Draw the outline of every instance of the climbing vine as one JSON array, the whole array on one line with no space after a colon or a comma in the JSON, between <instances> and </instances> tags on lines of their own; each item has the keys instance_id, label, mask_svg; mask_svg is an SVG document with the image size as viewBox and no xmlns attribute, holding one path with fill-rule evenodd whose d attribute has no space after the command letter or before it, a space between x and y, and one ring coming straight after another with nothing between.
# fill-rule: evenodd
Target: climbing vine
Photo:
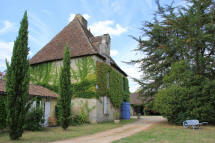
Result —
<instances>
[{"instance_id":1,"label":"climbing vine","mask_svg":"<svg viewBox=\"0 0 215 143\"><path fill-rule=\"evenodd\" d=\"M37 64L39 65L34 65L30 67L30 80L32 84L40 85L58 93L59 81L59 72L60 68L58 68L56 63L54 62L46 62L48 63Z\"/></svg>"},{"instance_id":2,"label":"climbing vine","mask_svg":"<svg viewBox=\"0 0 215 143\"><path fill-rule=\"evenodd\" d=\"M125 77L110 66L107 64L101 62L97 62L96 67L96 83L98 87L97 90L98 96L109 96L112 104L113 104L114 107L119 108L120 108L123 101L129 101L129 90L128 81L126 77Z\"/></svg>"},{"instance_id":3,"label":"climbing vine","mask_svg":"<svg viewBox=\"0 0 215 143\"><path fill-rule=\"evenodd\" d=\"M79 58L76 62L75 60L75 67L72 67L71 65L71 74L73 75L71 75L74 81L75 80L77 82L81 82L85 80L95 80L96 76L95 78L95 72L96 66L93 58L91 57L84 57L80 59Z\"/></svg>"},{"instance_id":4,"label":"climbing vine","mask_svg":"<svg viewBox=\"0 0 215 143\"><path fill-rule=\"evenodd\" d=\"M95 64L94 58L90 57L84 57L73 61L71 68L71 75L73 98L75 97L88 98L92 98L96 97L97 98L101 96L109 96L112 104L115 107L119 109L123 101L129 101L129 92L128 79L114 69L110 66L104 63L98 62ZM31 83L43 86L49 89L58 93L59 81L59 73L60 67L54 62L50 62L32 66L31 67ZM110 80L109 84L107 86L108 72ZM96 91L96 85L99 86Z\"/></svg>"},{"instance_id":5,"label":"climbing vine","mask_svg":"<svg viewBox=\"0 0 215 143\"><path fill-rule=\"evenodd\" d=\"M73 97L77 97L88 98L96 97L96 76L95 72L96 66L94 61L92 57L84 57L74 60L75 61L71 63L71 80L72 84L71 86L73 93ZM59 90L59 83L60 67L60 63L58 66L58 63L54 62L47 62L49 63L44 63L36 65L31 66L30 70L31 74L31 83L38 85L40 85L58 93L59 93L58 88Z\"/></svg>"}]
</instances>

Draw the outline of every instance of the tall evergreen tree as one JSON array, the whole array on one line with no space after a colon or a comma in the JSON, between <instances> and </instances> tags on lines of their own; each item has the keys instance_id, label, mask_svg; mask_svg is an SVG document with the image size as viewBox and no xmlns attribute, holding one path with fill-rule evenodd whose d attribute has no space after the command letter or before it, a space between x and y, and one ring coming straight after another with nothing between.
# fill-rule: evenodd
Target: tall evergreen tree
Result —
<instances>
[{"instance_id":1,"label":"tall evergreen tree","mask_svg":"<svg viewBox=\"0 0 215 143\"><path fill-rule=\"evenodd\" d=\"M60 107L60 122L63 129L66 130L68 127L70 122L71 108L71 90L71 80L70 63L70 52L67 44L66 47L64 54L63 61L63 66L61 70L60 77Z\"/></svg>"},{"instance_id":2,"label":"tall evergreen tree","mask_svg":"<svg viewBox=\"0 0 215 143\"><path fill-rule=\"evenodd\" d=\"M6 127L6 114L5 101L5 97L4 96L0 96L0 121L1 125L0 123L0 129L2 129Z\"/></svg>"},{"instance_id":3,"label":"tall evergreen tree","mask_svg":"<svg viewBox=\"0 0 215 143\"><path fill-rule=\"evenodd\" d=\"M143 58L137 60L133 60L132 63L139 63L141 66L141 70L144 75L142 79L137 81L142 85L142 94L147 96L152 96L156 94L158 90L163 88L163 79L166 74L170 72L171 68L171 64L181 60L186 60L191 66L194 73L202 75L210 79L215 79L215 71L214 73L215 65L215 43L214 39L215 35L215 4L214 0L187 0L188 6L174 7L174 4L164 7L159 4L159 0L157 0L158 10L155 15L154 20L150 22L145 22L142 29L143 35L138 38L132 37L139 42L139 46L137 51L143 54ZM142 40L145 36L149 38L146 40Z\"/></svg>"},{"instance_id":4,"label":"tall evergreen tree","mask_svg":"<svg viewBox=\"0 0 215 143\"><path fill-rule=\"evenodd\" d=\"M28 28L27 11L26 11L20 25L20 30L19 28L18 36L15 41L14 44L13 51L11 59L11 64L7 63L6 83L7 101L7 120L9 131L9 135L12 140L13 140L17 139L21 137L23 132L23 126L25 118L26 113L28 109L29 97L28 93L29 87L29 62L27 58L29 50L28 45Z\"/></svg>"}]
</instances>

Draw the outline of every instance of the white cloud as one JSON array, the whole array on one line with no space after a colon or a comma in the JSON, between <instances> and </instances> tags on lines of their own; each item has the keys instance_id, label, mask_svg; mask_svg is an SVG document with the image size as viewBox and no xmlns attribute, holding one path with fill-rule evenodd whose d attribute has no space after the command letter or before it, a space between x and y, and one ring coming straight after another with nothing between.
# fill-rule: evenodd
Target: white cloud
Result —
<instances>
[{"instance_id":1,"label":"white cloud","mask_svg":"<svg viewBox=\"0 0 215 143\"><path fill-rule=\"evenodd\" d=\"M7 20L5 21L3 21L3 25L4 25L0 30L0 35L5 33L8 32L14 28L14 24Z\"/></svg>"},{"instance_id":2,"label":"white cloud","mask_svg":"<svg viewBox=\"0 0 215 143\"><path fill-rule=\"evenodd\" d=\"M4 69L6 68L5 60L8 59L6 60L10 61L13 49L14 42L6 42L0 41L0 52L1 50L0 55L0 67Z\"/></svg>"},{"instance_id":3,"label":"white cloud","mask_svg":"<svg viewBox=\"0 0 215 143\"><path fill-rule=\"evenodd\" d=\"M110 50L110 55L113 56L113 57L118 55L118 51L116 50Z\"/></svg>"},{"instance_id":4,"label":"white cloud","mask_svg":"<svg viewBox=\"0 0 215 143\"><path fill-rule=\"evenodd\" d=\"M75 15L76 14L70 14L69 19L68 17L68 22L70 22L74 19Z\"/></svg>"},{"instance_id":5,"label":"white cloud","mask_svg":"<svg viewBox=\"0 0 215 143\"><path fill-rule=\"evenodd\" d=\"M83 17L87 20L91 17L87 14L83 14Z\"/></svg>"},{"instance_id":6,"label":"white cloud","mask_svg":"<svg viewBox=\"0 0 215 143\"><path fill-rule=\"evenodd\" d=\"M71 13L68 19L68 22L71 22L74 18L76 14ZM87 14L83 14L82 16L87 20L91 17Z\"/></svg>"},{"instance_id":7,"label":"white cloud","mask_svg":"<svg viewBox=\"0 0 215 143\"><path fill-rule=\"evenodd\" d=\"M108 33L111 35L118 36L123 33L127 31L127 28L123 27L119 24L114 24L114 21L108 20L104 21L100 21L93 24L89 26L89 27L91 31L94 35L100 35Z\"/></svg>"}]
</instances>

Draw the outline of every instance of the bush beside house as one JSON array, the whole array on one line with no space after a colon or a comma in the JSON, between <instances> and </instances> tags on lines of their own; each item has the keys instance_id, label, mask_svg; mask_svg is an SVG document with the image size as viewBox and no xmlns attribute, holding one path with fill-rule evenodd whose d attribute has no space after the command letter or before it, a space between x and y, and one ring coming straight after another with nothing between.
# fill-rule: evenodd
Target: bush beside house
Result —
<instances>
[{"instance_id":1,"label":"bush beside house","mask_svg":"<svg viewBox=\"0 0 215 143\"><path fill-rule=\"evenodd\" d=\"M168 121L181 125L184 120L193 119L198 119L201 123L206 121L210 123L215 123L215 80L212 81L205 77L201 75L197 75L192 71L190 66L184 61L180 61L172 65L170 73L164 77L164 81L165 89L160 90L155 96L155 107L163 116L167 117Z\"/></svg>"}]
</instances>

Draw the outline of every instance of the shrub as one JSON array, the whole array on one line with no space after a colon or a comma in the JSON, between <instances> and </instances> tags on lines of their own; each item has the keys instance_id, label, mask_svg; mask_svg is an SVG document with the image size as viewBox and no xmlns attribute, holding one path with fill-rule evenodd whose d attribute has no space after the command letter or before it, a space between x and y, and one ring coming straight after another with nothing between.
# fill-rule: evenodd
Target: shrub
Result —
<instances>
[{"instance_id":1,"label":"shrub","mask_svg":"<svg viewBox=\"0 0 215 143\"><path fill-rule=\"evenodd\" d=\"M177 124L182 124L183 121L189 119L197 119L201 121L206 121L210 123L215 123L215 81L207 78L201 75L194 74L191 70L189 66L183 61L182 61L173 65L170 73L164 77L164 83L166 87L158 92L155 96L155 109L160 112L163 116L167 117L168 121Z\"/></svg>"},{"instance_id":2,"label":"shrub","mask_svg":"<svg viewBox=\"0 0 215 143\"><path fill-rule=\"evenodd\" d=\"M43 108L39 107L37 107L32 109L27 113L24 126L24 129L34 131L41 130L42 128L41 124L44 123L43 114Z\"/></svg>"},{"instance_id":3,"label":"shrub","mask_svg":"<svg viewBox=\"0 0 215 143\"><path fill-rule=\"evenodd\" d=\"M74 115L74 117L72 117L71 124L71 125L76 126L84 124L84 123L81 116L79 115Z\"/></svg>"},{"instance_id":4,"label":"shrub","mask_svg":"<svg viewBox=\"0 0 215 143\"><path fill-rule=\"evenodd\" d=\"M87 123L89 123L89 116L90 112L96 107L89 108L88 106L88 102L83 103L83 101L81 101L80 105L81 105L80 109L80 113L78 115L74 115L72 118L71 124L74 125L79 125Z\"/></svg>"}]
</instances>

